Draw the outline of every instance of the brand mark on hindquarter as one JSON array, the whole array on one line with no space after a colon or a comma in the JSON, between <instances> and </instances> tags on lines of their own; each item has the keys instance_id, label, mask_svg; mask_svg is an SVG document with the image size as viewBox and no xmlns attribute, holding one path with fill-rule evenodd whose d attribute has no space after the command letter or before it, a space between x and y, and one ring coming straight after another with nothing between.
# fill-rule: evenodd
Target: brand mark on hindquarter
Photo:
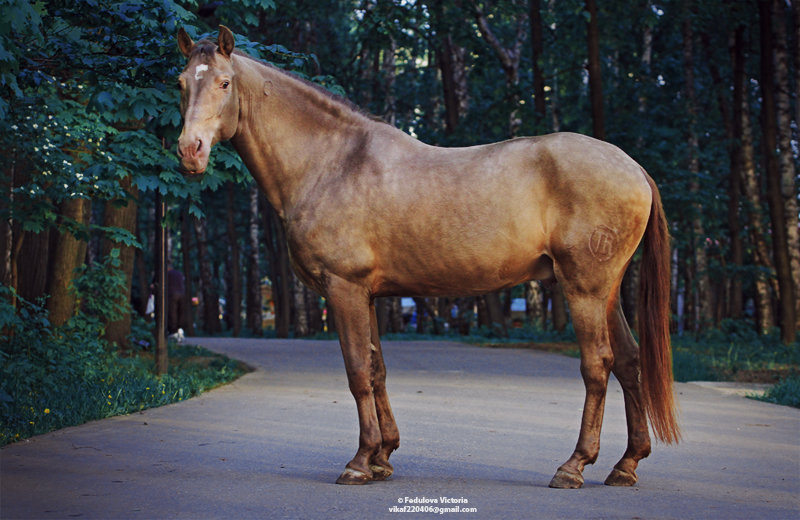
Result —
<instances>
[{"instance_id":1,"label":"brand mark on hindquarter","mask_svg":"<svg viewBox=\"0 0 800 520\"><path fill-rule=\"evenodd\" d=\"M591 234L589 242L589 248L592 255L599 261L605 261L609 259L613 256L616 245L616 232L611 228L604 226L598 226Z\"/></svg>"}]
</instances>

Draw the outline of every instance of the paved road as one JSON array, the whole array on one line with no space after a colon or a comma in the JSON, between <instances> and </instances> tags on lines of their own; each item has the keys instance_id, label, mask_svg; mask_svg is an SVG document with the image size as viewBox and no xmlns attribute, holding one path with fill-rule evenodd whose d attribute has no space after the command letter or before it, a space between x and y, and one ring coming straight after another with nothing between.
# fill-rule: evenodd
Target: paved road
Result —
<instances>
[{"instance_id":1,"label":"paved road","mask_svg":"<svg viewBox=\"0 0 800 520\"><path fill-rule=\"evenodd\" d=\"M601 483L625 448L622 394L616 382L611 383L599 461L585 471L586 483L582 490L554 490L546 487L557 466L567 458L576 442L583 392L576 359L528 350L478 348L454 343L388 342L384 347L393 407L401 430L401 447L392 458L397 473L388 481L357 487L332 484L357 447L357 424L354 404L347 388L341 356L336 342L310 341L201 339L196 342L252 364L259 369L228 386L179 404L55 432L0 449L0 518L15 518L223 518L227 519L264 518L430 518L438 515L391 513L389 509L411 499L463 499L462 512L440 515L449 518L559 518L800 519L800 410L762 403L691 384L677 384L685 441L677 447L654 445L654 453L639 465L640 484L633 488L608 488Z\"/></svg>"}]
</instances>

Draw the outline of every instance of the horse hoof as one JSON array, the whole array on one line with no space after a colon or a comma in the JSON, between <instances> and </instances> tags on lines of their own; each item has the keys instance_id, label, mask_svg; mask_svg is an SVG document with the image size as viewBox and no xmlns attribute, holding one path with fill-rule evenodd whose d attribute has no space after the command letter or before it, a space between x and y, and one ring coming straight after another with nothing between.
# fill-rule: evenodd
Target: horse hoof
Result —
<instances>
[{"instance_id":1,"label":"horse hoof","mask_svg":"<svg viewBox=\"0 0 800 520\"><path fill-rule=\"evenodd\" d=\"M372 480L378 481L382 481L387 479L391 476L393 472L393 468L389 465L386 466L382 465L371 464L370 467L373 473Z\"/></svg>"},{"instance_id":2,"label":"horse hoof","mask_svg":"<svg viewBox=\"0 0 800 520\"><path fill-rule=\"evenodd\" d=\"M581 474L569 473L561 469L559 469L551 481L548 487L563 489L577 489L582 487L584 480Z\"/></svg>"},{"instance_id":3,"label":"horse hoof","mask_svg":"<svg viewBox=\"0 0 800 520\"><path fill-rule=\"evenodd\" d=\"M612 486L632 486L636 484L638 480L636 474L614 468L605 481L605 485Z\"/></svg>"},{"instance_id":4,"label":"horse hoof","mask_svg":"<svg viewBox=\"0 0 800 520\"><path fill-rule=\"evenodd\" d=\"M350 468L346 468L344 471L336 481L336 484L345 485L363 485L368 483L372 480L371 476L361 471Z\"/></svg>"}]
</instances>

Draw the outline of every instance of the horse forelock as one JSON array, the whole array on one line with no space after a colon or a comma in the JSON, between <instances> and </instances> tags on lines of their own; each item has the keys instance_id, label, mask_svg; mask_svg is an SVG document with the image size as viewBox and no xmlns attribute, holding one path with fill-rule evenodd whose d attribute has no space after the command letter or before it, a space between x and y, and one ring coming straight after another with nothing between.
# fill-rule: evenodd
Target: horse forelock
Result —
<instances>
[{"instance_id":1,"label":"horse forelock","mask_svg":"<svg viewBox=\"0 0 800 520\"><path fill-rule=\"evenodd\" d=\"M196 42L189 57L189 61L197 59L202 63L209 64L214 60L218 48L217 44L209 40L204 39Z\"/></svg>"}]
</instances>

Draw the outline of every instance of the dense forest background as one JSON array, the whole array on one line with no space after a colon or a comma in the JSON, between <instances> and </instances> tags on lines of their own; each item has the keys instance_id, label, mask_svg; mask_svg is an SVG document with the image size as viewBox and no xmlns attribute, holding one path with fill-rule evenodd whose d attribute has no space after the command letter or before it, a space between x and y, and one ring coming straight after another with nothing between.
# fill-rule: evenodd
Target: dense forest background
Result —
<instances>
[{"instance_id":1,"label":"dense forest background","mask_svg":"<svg viewBox=\"0 0 800 520\"><path fill-rule=\"evenodd\" d=\"M175 146L181 123L176 79L184 64L174 37L182 25L194 39L215 35L219 23L235 31L238 48L321 84L427 143L445 146L464 146L557 131L586 133L620 146L648 170L660 187L673 235L673 326L676 334L695 334L714 329L778 333L786 344L795 340L800 313L800 247L797 179L800 70L800 3L796 0L648 0L624 1L570 0L430 0L332 0L325 2L262 0L172 1L2 0L0 22L0 147L3 159L0 185L0 280L10 304L44 301L50 326L59 328L86 305L92 291L75 287L93 271L95 288L102 287L110 309L101 328L108 339L127 349L134 317L145 315L154 275L156 192L167 202L168 260L184 276L188 299L180 320L187 334L313 335L336 327L322 300L298 282L290 270L280 222L230 147L216 146L208 173L196 181L179 173ZM416 298L416 330L435 333L483 329L504 336L516 321L559 331L569 327L569 314L557 285L535 282L478 298ZM381 299L378 319L384 332L406 330L400 298ZM634 323L633 299L638 273L635 257L621 290L627 317ZM525 298L524 312L512 316L512 301ZM264 312L276 314L265 331Z\"/></svg>"}]
</instances>

